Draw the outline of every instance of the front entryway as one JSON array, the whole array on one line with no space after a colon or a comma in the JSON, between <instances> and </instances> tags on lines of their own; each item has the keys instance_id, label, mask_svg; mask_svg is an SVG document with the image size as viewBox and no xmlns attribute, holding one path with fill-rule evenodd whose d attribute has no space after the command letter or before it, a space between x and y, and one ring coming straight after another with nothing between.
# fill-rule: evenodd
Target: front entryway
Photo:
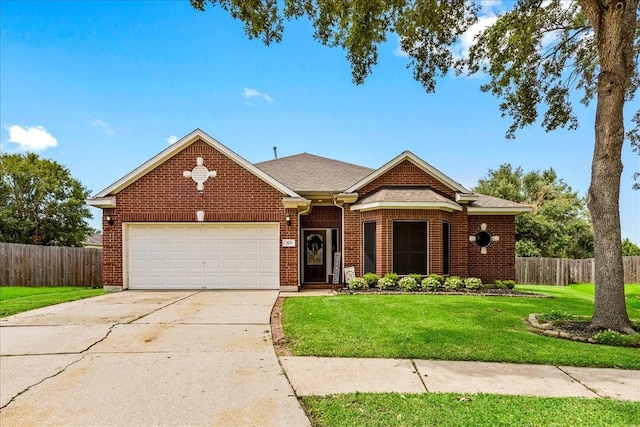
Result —
<instances>
[{"instance_id":1,"label":"front entryway","mask_svg":"<svg viewBox=\"0 0 640 427\"><path fill-rule=\"evenodd\" d=\"M326 230L304 230L303 235L304 249L303 247L304 263L304 282L317 283L321 283L326 282Z\"/></svg>"}]
</instances>

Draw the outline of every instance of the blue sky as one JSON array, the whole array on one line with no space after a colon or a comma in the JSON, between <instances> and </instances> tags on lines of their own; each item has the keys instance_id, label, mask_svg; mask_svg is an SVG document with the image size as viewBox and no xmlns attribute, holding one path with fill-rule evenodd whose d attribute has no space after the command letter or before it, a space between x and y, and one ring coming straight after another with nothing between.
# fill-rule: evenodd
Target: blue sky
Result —
<instances>
[{"instance_id":1,"label":"blue sky","mask_svg":"<svg viewBox=\"0 0 640 427\"><path fill-rule=\"evenodd\" d=\"M283 42L266 48L260 41L247 39L240 24L215 7L204 13L193 10L187 1L0 1L0 142L2 152L34 151L63 164L95 194L195 128L200 128L252 163L274 158L272 147L277 145L279 157L306 152L376 168L408 149L462 184L471 188L491 170L506 162L529 171L550 168L583 196L588 190L593 143L594 108L577 107L581 126L576 132L563 130L547 133L537 125L518 132L516 140L504 139L509 120L500 117L497 99L480 92L481 77L445 77L439 81L435 94L428 94L415 82L394 36L379 50L379 63L363 86L354 86L344 51L323 47L312 39L312 27L305 21L287 23ZM621 192L622 234L640 244L640 192L631 190L633 172L640 170L640 158L626 143L623 153L624 169ZM100 210L94 210L93 226L99 227ZM627 120L638 104L627 106Z\"/></svg>"}]
</instances>

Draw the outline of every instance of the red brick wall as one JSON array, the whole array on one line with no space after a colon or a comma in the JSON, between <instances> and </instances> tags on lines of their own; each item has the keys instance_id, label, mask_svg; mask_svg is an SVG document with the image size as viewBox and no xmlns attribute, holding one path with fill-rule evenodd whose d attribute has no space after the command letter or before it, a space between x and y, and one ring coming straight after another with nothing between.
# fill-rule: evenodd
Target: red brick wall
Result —
<instances>
[{"instance_id":1,"label":"red brick wall","mask_svg":"<svg viewBox=\"0 0 640 427\"><path fill-rule=\"evenodd\" d=\"M409 161L405 160L380 177L358 190L359 195L367 194L381 186L388 186L392 185L401 186L408 186L412 185L419 186L429 186L451 197L455 197L455 191L445 185L433 177L429 175Z\"/></svg>"},{"instance_id":2,"label":"red brick wall","mask_svg":"<svg viewBox=\"0 0 640 427\"><path fill-rule=\"evenodd\" d=\"M492 283L496 279L504 280L511 279L515 279L515 224L513 216L483 215L478 216L469 216L469 235L474 235L481 230L481 224L485 222L487 230L494 236L499 236L499 241L492 243L487 249L487 253L483 255L478 246L467 241L469 253L469 276L480 278L485 283Z\"/></svg>"},{"instance_id":3,"label":"red brick wall","mask_svg":"<svg viewBox=\"0 0 640 427\"><path fill-rule=\"evenodd\" d=\"M116 195L117 207L113 209L105 209L103 213L103 281L106 286L123 286L122 231L122 222L196 222L196 211L201 210L205 212L205 222L280 222L280 239L297 239L297 213L295 209L285 210L282 203L283 194L219 152L205 142L198 140L121 191ZM297 248L280 248L280 286L297 286L298 250ZM204 184L204 190L202 194L197 191L195 182L190 178L184 178L183 172L192 170L196 164L196 157L203 157L206 168L216 171L217 176L209 178ZM106 222L106 216L111 216L115 223L110 227ZM291 219L291 225L287 226L285 219L287 212Z\"/></svg>"},{"instance_id":4,"label":"red brick wall","mask_svg":"<svg viewBox=\"0 0 640 427\"><path fill-rule=\"evenodd\" d=\"M313 206L310 212L305 215L301 215L301 228L336 228L341 230L341 209L336 206Z\"/></svg>"}]
</instances>

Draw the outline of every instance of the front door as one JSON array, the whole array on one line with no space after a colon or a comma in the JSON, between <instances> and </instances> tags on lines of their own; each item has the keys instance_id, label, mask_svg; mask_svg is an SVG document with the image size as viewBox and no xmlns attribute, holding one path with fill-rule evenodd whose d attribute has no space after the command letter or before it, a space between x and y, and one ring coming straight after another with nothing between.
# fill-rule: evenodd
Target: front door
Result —
<instances>
[{"instance_id":1,"label":"front door","mask_svg":"<svg viewBox=\"0 0 640 427\"><path fill-rule=\"evenodd\" d=\"M304 249L304 282L310 283L315 282L326 283L326 250L325 246L326 238L326 230L305 230L303 234L305 246Z\"/></svg>"}]
</instances>

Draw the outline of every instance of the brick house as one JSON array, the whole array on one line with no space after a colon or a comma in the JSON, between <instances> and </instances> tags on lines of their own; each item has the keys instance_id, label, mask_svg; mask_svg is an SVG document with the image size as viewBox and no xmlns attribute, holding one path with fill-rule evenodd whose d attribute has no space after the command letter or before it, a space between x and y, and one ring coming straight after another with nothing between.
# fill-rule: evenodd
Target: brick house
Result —
<instances>
[{"instance_id":1,"label":"brick house","mask_svg":"<svg viewBox=\"0 0 640 427\"><path fill-rule=\"evenodd\" d=\"M295 291L301 286L312 287L343 283L343 267L353 267L357 276L371 271L381 275L388 272L455 275L481 278L484 282L515 277L515 215L530 211L526 206L470 191L407 150L379 168L372 169L305 153L255 164L250 163L202 131L195 130L88 200L89 204L103 209L103 282L107 290L138 289L275 289Z\"/></svg>"}]
</instances>

